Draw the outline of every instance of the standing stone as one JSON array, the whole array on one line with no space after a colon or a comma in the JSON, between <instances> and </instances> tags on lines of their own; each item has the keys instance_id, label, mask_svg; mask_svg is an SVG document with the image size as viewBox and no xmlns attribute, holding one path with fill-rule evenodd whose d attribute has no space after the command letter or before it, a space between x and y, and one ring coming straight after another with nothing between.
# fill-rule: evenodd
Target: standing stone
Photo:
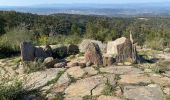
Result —
<instances>
[{"instance_id":1,"label":"standing stone","mask_svg":"<svg viewBox=\"0 0 170 100\"><path fill-rule=\"evenodd\" d=\"M133 44L132 34L131 36L130 34L130 39L128 39L124 37L118 38L118 39L114 41L108 42L107 47L107 53L105 54L112 56L116 56L116 62L119 63L123 63L128 61L128 62L132 63L136 63L137 61L137 53L135 44Z\"/></svg>"},{"instance_id":2,"label":"standing stone","mask_svg":"<svg viewBox=\"0 0 170 100\"><path fill-rule=\"evenodd\" d=\"M32 43L30 42L24 42L20 44L21 54L21 59L24 61L33 61L35 57L34 58L34 53L35 49Z\"/></svg>"},{"instance_id":3,"label":"standing stone","mask_svg":"<svg viewBox=\"0 0 170 100\"><path fill-rule=\"evenodd\" d=\"M116 60L118 63L122 62L126 62L127 61L132 63L136 63L137 54L136 51L137 53L136 48L129 39L125 39L127 40L122 44L118 45L117 48L118 53L116 59Z\"/></svg>"},{"instance_id":4,"label":"standing stone","mask_svg":"<svg viewBox=\"0 0 170 100\"><path fill-rule=\"evenodd\" d=\"M103 61L102 56L100 49L98 45L94 43L90 43L87 47L87 49L85 53L85 59L86 63L90 63L89 62L95 65L100 66L98 65L103 65L103 63L102 59Z\"/></svg>"}]
</instances>

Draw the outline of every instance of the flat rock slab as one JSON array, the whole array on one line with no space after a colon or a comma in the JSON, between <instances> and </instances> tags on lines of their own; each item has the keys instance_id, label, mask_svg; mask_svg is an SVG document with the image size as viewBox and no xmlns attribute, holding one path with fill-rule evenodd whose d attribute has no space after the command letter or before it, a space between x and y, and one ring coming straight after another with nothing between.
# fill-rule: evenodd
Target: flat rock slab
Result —
<instances>
[{"instance_id":1,"label":"flat rock slab","mask_svg":"<svg viewBox=\"0 0 170 100\"><path fill-rule=\"evenodd\" d=\"M52 69L48 69L44 71L35 72L28 75L27 76L21 78L21 79L24 78L23 79L25 83L24 88L28 89L29 90L37 89L43 86L49 81L50 81L55 78L57 77L58 73L65 70L66 69L56 68L50 68Z\"/></svg>"},{"instance_id":2,"label":"flat rock slab","mask_svg":"<svg viewBox=\"0 0 170 100\"><path fill-rule=\"evenodd\" d=\"M73 67L69 68L66 72L70 75L75 78L79 78L83 77L83 74L84 76L86 72L81 68L78 66L77 67Z\"/></svg>"},{"instance_id":3,"label":"flat rock slab","mask_svg":"<svg viewBox=\"0 0 170 100\"><path fill-rule=\"evenodd\" d=\"M68 86L71 80L70 79L67 74L68 73L63 73L65 74L62 74L60 78L58 80L51 88L52 89L48 89L51 90L48 92L55 94L59 93L60 92L64 92L64 91Z\"/></svg>"},{"instance_id":4,"label":"flat rock slab","mask_svg":"<svg viewBox=\"0 0 170 100\"><path fill-rule=\"evenodd\" d=\"M163 96L163 92L161 90L160 86L156 85L151 85L147 86L125 86L124 89L124 95L125 99L132 100L165 100Z\"/></svg>"},{"instance_id":5,"label":"flat rock slab","mask_svg":"<svg viewBox=\"0 0 170 100\"><path fill-rule=\"evenodd\" d=\"M98 100L122 100L120 98L113 96L108 96L102 95L100 96L99 96Z\"/></svg>"},{"instance_id":6,"label":"flat rock slab","mask_svg":"<svg viewBox=\"0 0 170 100\"><path fill-rule=\"evenodd\" d=\"M95 75L99 72L92 67L87 67L83 69L86 73L87 71L87 73L90 77L91 75Z\"/></svg>"},{"instance_id":7,"label":"flat rock slab","mask_svg":"<svg viewBox=\"0 0 170 100\"><path fill-rule=\"evenodd\" d=\"M66 96L69 97L79 96L81 97L89 95L94 95L92 94L99 95L100 95L104 88L105 88L104 84L106 83L108 79L105 77L101 75L96 75L98 76L94 76L87 78L79 80L75 83L71 84L65 91Z\"/></svg>"},{"instance_id":8,"label":"flat rock slab","mask_svg":"<svg viewBox=\"0 0 170 100\"><path fill-rule=\"evenodd\" d=\"M155 75L151 75L151 79L153 82L162 86L169 86L170 84L170 78L161 76L159 75L153 74Z\"/></svg>"},{"instance_id":9,"label":"flat rock slab","mask_svg":"<svg viewBox=\"0 0 170 100\"><path fill-rule=\"evenodd\" d=\"M120 78L122 78L118 81L120 85L121 84L135 84L133 85L140 84L147 84L151 83L151 81L149 77L145 75L141 74L131 74L127 75L121 75Z\"/></svg>"},{"instance_id":10,"label":"flat rock slab","mask_svg":"<svg viewBox=\"0 0 170 100\"><path fill-rule=\"evenodd\" d=\"M115 74L121 74L119 75L126 74L137 74L144 73L144 72L137 68L135 68L131 66L114 66L110 67L100 68L100 71L103 72Z\"/></svg>"}]
</instances>

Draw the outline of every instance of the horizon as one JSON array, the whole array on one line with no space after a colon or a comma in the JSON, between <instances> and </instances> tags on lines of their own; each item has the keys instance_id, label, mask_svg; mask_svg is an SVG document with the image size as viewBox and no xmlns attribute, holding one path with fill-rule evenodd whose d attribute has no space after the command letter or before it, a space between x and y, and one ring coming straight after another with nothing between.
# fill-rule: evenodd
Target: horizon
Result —
<instances>
[{"instance_id":1,"label":"horizon","mask_svg":"<svg viewBox=\"0 0 170 100\"><path fill-rule=\"evenodd\" d=\"M67 5L78 4L91 4L102 5L100 4L106 5L104 4L108 5L107 4L111 5L114 4L112 5L117 4L138 4L149 3L147 4L154 3L165 3L165 5L168 1L169 3L170 1L166 0L145 0L141 1L129 0L122 1L122 0L121 1L109 0L102 1L92 0L94 1L86 0L87 1L73 0L70 1L66 0L45 0L39 1L29 0L25 1L21 0L11 0L5 1L7 0L1 0L0 2L0 6L21 6L21 7L25 6L29 6L44 5L65 5L69 4Z\"/></svg>"}]
</instances>

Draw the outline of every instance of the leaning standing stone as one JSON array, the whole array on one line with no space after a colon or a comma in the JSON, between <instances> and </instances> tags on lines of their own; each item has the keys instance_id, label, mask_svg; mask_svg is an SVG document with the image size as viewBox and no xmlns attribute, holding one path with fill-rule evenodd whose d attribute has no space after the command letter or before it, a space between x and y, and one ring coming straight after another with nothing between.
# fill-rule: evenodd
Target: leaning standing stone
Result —
<instances>
[{"instance_id":1,"label":"leaning standing stone","mask_svg":"<svg viewBox=\"0 0 170 100\"><path fill-rule=\"evenodd\" d=\"M90 63L89 62L95 65L100 66L98 65L103 65L103 61L102 56L100 49L98 45L94 43L90 43L87 47L87 49L85 53L85 59L86 63Z\"/></svg>"},{"instance_id":2,"label":"leaning standing stone","mask_svg":"<svg viewBox=\"0 0 170 100\"><path fill-rule=\"evenodd\" d=\"M30 42L24 42L20 44L21 55L21 59L24 61L33 61L35 57L34 58L34 53L35 49L32 43Z\"/></svg>"}]
</instances>

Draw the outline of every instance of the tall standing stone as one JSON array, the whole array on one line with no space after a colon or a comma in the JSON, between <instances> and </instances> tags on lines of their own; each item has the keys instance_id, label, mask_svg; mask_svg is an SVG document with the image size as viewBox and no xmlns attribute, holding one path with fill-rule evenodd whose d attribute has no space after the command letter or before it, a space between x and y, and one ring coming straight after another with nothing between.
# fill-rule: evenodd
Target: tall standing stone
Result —
<instances>
[{"instance_id":1,"label":"tall standing stone","mask_svg":"<svg viewBox=\"0 0 170 100\"><path fill-rule=\"evenodd\" d=\"M103 61L101 52L99 46L96 44L91 42L87 47L87 49L85 53L85 59L86 63L91 63L98 66L101 65L103 65Z\"/></svg>"},{"instance_id":2,"label":"tall standing stone","mask_svg":"<svg viewBox=\"0 0 170 100\"><path fill-rule=\"evenodd\" d=\"M35 49L35 48L31 42L24 42L20 44L21 55L21 59L24 61L33 61L35 57L34 55Z\"/></svg>"}]
</instances>

